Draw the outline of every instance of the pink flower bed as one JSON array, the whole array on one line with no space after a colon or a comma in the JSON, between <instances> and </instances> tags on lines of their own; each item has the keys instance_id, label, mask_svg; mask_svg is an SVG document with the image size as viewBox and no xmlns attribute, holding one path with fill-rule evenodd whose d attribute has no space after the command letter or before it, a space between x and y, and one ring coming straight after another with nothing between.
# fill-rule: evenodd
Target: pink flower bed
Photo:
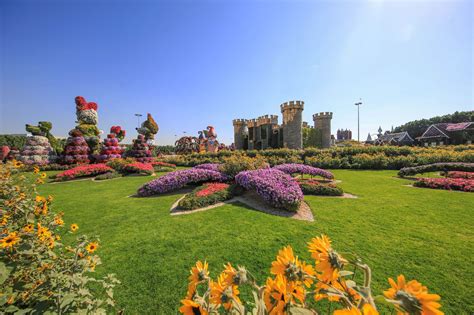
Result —
<instances>
[{"instance_id":1,"label":"pink flower bed","mask_svg":"<svg viewBox=\"0 0 474 315\"><path fill-rule=\"evenodd\" d=\"M89 165L81 165L62 172L56 175L56 180L61 181L70 180L81 177L92 176L109 172L115 171L110 167L104 164L91 164Z\"/></svg>"},{"instance_id":2,"label":"pink flower bed","mask_svg":"<svg viewBox=\"0 0 474 315\"><path fill-rule=\"evenodd\" d=\"M456 190L468 192L474 192L474 179L454 178L419 178L414 184L414 186L419 187L430 188L435 189Z\"/></svg>"},{"instance_id":3,"label":"pink flower bed","mask_svg":"<svg viewBox=\"0 0 474 315\"><path fill-rule=\"evenodd\" d=\"M454 171L450 171L452 172L448 172L447 177L450 178L457 178L470 179L474 179L474 172L468 172Z\"/></svg>"},{"instance_id":4,"label":"pink flower bed","mask_svg":"<svg viewBox=\"0 0 474 315\"><path fill-rule=\"evenodd\" d=\"M135 162L128 164L123 167L123 170L128 173L135 173L151 175L154 171L153 165L149 163Z\"/></svg>"}]
</instances>

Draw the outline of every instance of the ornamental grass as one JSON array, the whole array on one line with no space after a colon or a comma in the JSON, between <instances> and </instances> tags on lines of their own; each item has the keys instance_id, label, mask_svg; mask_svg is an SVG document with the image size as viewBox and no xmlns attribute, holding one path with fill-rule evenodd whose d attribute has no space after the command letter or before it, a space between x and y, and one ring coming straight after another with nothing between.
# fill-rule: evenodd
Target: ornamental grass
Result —
<instances>
[{"instance_id":1,"label":"ornamental grass","mask_svg":"<svg viewBox=\"0 0 474 315\"><path fill-rule=\"evenodd\" d=\"M101 247L98 237L78 236L72 244L63 243L60 236L63 230L68 230L62 214L53 212L53 196L44 197L37 193L37 187L47 175L36 168L31 176L20 175L15 167L22 167L13 163L1 164L0 171L0 237L0 314L49 314L56 313L97 314L114 313L113 287L118 283L113 274L102 278L90 276L102 262L97 254ZM70 225L69 233L75 234L80 227L74 223Z\"/></svg>"},{"instance_id":2,"label":"ornamental grass","mask_svg":"<svg viewBox=\"0 0 474 315\"><path fill-rule=\"evenodd\" d=\"M376 315L381 314L378 310L379 305L387 305L399 314L439 315L444 314L441 310L440 296L429 292L427 287L416 280L407 281L403 275L399 275L396 280L389 278L387 288L382 294L374 295L371 286L372 271L370 267L354 254L340 254L333 248L329 237L322 235L313 239L307 244L312 260L307 262L295 255L291 246L281 249L270 267L270 274L265 284L260 285L250 271L241 266L234 267L231 263L227 263L221 273L214 279L210 277L208 263L199 261L191 268L186 296L181 302L180 313L187 315L227 314L282 315L293 314ZM252 291L253 301L244 301L240 293L242 289ZM326 305L323 311L321 304L323 300L329 305L329 310ZM357 284L357 279L363 279ZM362 274L355 278L357 273Z\"/></svg>"}]
</instances>

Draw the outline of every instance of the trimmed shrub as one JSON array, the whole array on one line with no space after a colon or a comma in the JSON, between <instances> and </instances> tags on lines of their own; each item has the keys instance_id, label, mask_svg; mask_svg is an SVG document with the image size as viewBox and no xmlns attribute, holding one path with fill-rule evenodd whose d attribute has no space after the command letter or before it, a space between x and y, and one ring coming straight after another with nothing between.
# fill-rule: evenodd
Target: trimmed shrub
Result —
<instances>
[{"instance_id":1,"label":"trimmed shrub","mask_svg":"<svg viewBox=\"0 0 474 315\"><path fill-rule=\"evenodd\" d=\"M242 154L238 154L229 157L225 157L222 165L220 165L219 170L223 173L233 178L239 173L243 171L254 170L265 168L269 167L268 163L266 163L264 159L259 156L253 157L249 157Z\"/></svg>"},{"instance_id":2,"label":"trimmed shrub","mask_svg":"<svg viewBox=\"0 0 474 315\"><path fill-rule=\"evenodd\" d=\"M342 196L344 193L342 188L338 187L334 184L328 183L330 184L324 184L315 180L299 180L298 182L302 190L305 195L310 195L333 196Z\"/></svg>"},{"instance_id":3,"label":"trimmed shrub","mask_svg":"<svg viewBox=\"0 0 474 315\"><path fill-rule=\"evenodd\" d=\"M423 173L440 171L441 172L455 171L474 172L474 163L435 163L433 164L423 165L414 167L402 168L398 173L399 177L412 176L418 174L423 174Z\"/></svg>"}]
</instances>

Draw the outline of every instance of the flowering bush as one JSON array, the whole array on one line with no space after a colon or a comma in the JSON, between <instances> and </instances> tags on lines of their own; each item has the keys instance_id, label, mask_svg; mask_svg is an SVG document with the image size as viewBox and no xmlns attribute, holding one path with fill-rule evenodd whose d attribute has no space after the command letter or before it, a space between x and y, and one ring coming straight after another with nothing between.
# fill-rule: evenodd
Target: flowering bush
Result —
<instances>
[{"instance_id":1,"label":"flowering bush","mask_svg":"<svg viewBox=\"0 0 474 315\"><path fill-rule=\"evenodd\" d=\"M56 181L63 181L75 179L80 177L93 176L109 172L115 171L110 167L104 164L91 164L89 165L81 165L62 172L56 175Z\"/></svg>"},{"instance_id":2,"label":"flowering bush","mask_svg":"<svg viewBox=\"0 0 474 315\"><path fill-rule=\"evenodd\" d=\"M60 233L65 224L62 213L53 213L52 208L53 197L44 197L37 194L37 186L45 175L39 173L37 168L34 172L40 176L24 176L17 174L12 164L0 164L0 229L0 314L30 314L34 313L49 314L55 313L62 314L95 314L116 313L111 309L114 305L113 288L118 282L112 274L102 279L89 276L101 262L96 253L99 247L99 239L80 236L74 244L67 245L62 243ZM77 224L71 224L70 233L78 231Z\"/></svg>"},{"instance_id":3,"label":"flowering bush","mask_svg":"<svg viewBox=\"0 0 474 315\"><path fill-rule=\"evenodd\" d=\"M202 169L206 169L210 170L219 171L220 164L216 163L206 163L195 166L194 168Z\"/></svg>"},{"instance_id":4,"label":"flowering bush","mask_svg":"<svg viewBox=\"0 0 474 315\"><path fill-rule=\"evenodd\" d=\"M333 249L329 237L322 235L311 240L308 244L308 250L313 260L308 263L295 255L291 246L285 247L279 251L270 268L271 276L267 278L266 283L260 286L252 274L244 267L240 266L236 268L229 263L224 266L225 268L216 280L210 278L207 262L198 261L191 269L186 297L181 301L182 305L179 310L183 314L245 314L263 315L268 314L280 315L295 314L328 314L319 308L321 299L338 306L333 315L379 315L376 302L388 305L400 314L441 315L439 300L440 296L429 292L427 287L415 280L406 281L404 275L399 275L395 281L389 277L388 281L391 286L381 295L374 297L371 288L371 268L358 257L351 254L341 255ZM253 303L245 303L241 301L240 292L242 286L247 286L252 291L254 299ZM356 271L362 272L362 276L354 278ZM362 283L354 282L360 278L364 279Z\"/></svg>"},{"instance_id":5,"label":"flowering bush","mask_svg":"<svg viewBox=\"0 0 474 315\"><path fill-rule=\"evenodd\" d=\"M233 187L225 183L207 183L202 186L197 188L191 193L185 196L178 204L180 208L187 210L202 208L211 205L230 199L233 195Z\"/></svg>"},{"instance_id":6,"label":"flowering bush","mask_svg":"<svg viewBox=\"0 0 474 315\"><path fill-rule=\"evenodd\" d=\"M238 174L235 178L236 183L249 190L254 190L268 203L275 207L286 209L294 212L299 207L300 203L303 199L303 193L298 184L291 176L286 174L279 170L272 168L268 169L264 169L249 171L244 171Z\"/></svg>"},{"instance_id":7,"label":"flowering bush","mask_svg":"<svg viewBox=\"0 0 474 315\"><path fill-rule=\"evenodd\" d=\"M203 169L194 169L180 170L168 173L142 186L138 190L138 195L144 197L168 192L182 188L190 183L199 183L208 181L223 182L229 180L229 177L219 172Z\"/></svg>"},{"instance_id":8,"label":"flowering bush","mask_svg":"<svg viewBox=\"0 0 474 315\"><path fill-rule=\"evenodd\" d=\"M474 172L464 172L456 171L453 171L449 172L445 175L449 178L456 178L473 179L474 181Z\"/></svg>"},{"instance_id":9,"label":"flowering bush","mask_svg":"<svg viewBox=\"0 0 474 315\"><path fill-rule=\"evenodd\" d=\"M223 164L219 166L219 170L233 178L239 173L243 171L251 170L255 170L269 167L268 163L265 162L265 160L258 156L256 157L249 157L242 154L237 154L232 156L224 158Z\"/></svg>"},{"instance_id":10,"label":"flowering bush","mask_svg":"<svg viewBox=\"0 0 474 315\"><path fill-rule=\"evenodd\" d=\"M283 164L275 166L274 167L274 168L291 175L297 173L303 174L307 174L313 176L320 176L327 179L333 179L334 175L330 172L322 169L313 167L308 165L291 163L293 164Z\"/></svg>"},{"instance_id":11,"label":"flowering bush","mask_svg":"<svg viewBox=\"0 0 474 315\"><path fill-rule=\"evenodd\" d=\"M121 171L128 174L132 173L139 174L147 175L151 175L154 173L154 169L152 165L153 164L147 163L137 162L134 162L124 165Z\"/></svg>"},{"instance_id":12,"label":"flowering bush","mask_svg":"<svg viewBox=\"0 0 474 315\"><path fill-rule=\"evenodd\" d=\"M305 195L311 195L334 196L342 196L344 193L342 188L338 187L334 184L324 184L318 181L314 180L298 180L300 187Z\"/></svg>"},{"instance_id":13,"label":"flowering bush","mask_svg":"<svg viewBox=\"0 0 474 315\"><path fill-rule=\"evenodd\" d=\"M474 192L474 179L456 178L419 178L414 184L414 186L419 187L423 187L436 189L457 190L468 192Z\"/></svg>"},{"instance_id":14,"label":"flowering bush","mask_svg":"<svg viewBox=\"0 0 474 315\"><path fill-rule=\"evenodd\" d=\"M451 171L457 171L474 172L474 163L433 163L435 164L430 164L413 167L402 168L397 174L401 177L408 176L425 173L430 172L440 171L444 172Z\"/></svg>"}]
</instances>

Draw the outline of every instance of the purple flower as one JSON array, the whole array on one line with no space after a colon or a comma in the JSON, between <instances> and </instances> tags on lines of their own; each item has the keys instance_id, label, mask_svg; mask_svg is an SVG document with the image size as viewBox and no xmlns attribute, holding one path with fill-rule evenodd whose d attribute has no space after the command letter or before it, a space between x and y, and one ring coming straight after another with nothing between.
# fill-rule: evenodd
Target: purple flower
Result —
<instances>
[{"instance_id":1,"label":"purple flower","mask_svg":"<svg viewBox=\"0 0 474 315\"><path fill-rule=\"evenodd\" d=\"M144 197L168 192L179 189L190 183L198 183L208 181L214 181L221 182L229 180L228 176L216 171L196 168L181 170L171 172L152 181L144 185L138 189L138 195Z\"/></svg>"},{"instance_id":2,"label":"purple flower","mask_svg":"<svg viewBox=\"0 0 474 315\"><path fill-rule=\"evenodd\" d=\"M307 165L301 164L291 163L293 164L283 164L275 166L274 169L277 169L287 174L293 174L297 173L306 174L314 176L320 176L327 179L332 179L335 177L334 176L331 172L318 168Z\"/></svg>"},{"instance_id":3,"label":"purple flower","mask_svg":"<svg viewBox=\"0 0 474 315\"><path fill-rule=\"evenodd\" d=\"M219 171L219 168L220 164L216 163L204 163L206 164L201 164L194 167L194 168L199 169L204 169L216 171Z\"/></svg>"},{"instance_id":4,"label":"purple flower","mask_svg":"<svg viewBox=\"0 0 474 315\"><path fill-rule=\"evenodd\" d=\"M241 172L235 177L235 181L246 189L250 190L254 190L267 202L273 206L279 208L295 211L303 199L303 193L297 182L290 176L281 171L274 168L269 169L263 169Z\"/></svg>"}]
</instances>

